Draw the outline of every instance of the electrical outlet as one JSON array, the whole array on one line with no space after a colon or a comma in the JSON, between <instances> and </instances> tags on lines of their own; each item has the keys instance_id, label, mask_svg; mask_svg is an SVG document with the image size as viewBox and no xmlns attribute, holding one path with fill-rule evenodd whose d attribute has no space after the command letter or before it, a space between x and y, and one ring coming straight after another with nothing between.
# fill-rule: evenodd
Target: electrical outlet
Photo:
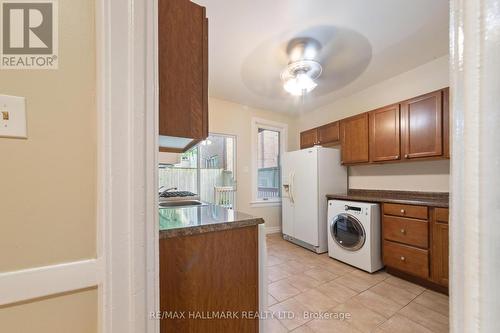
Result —
<instances>
[{"instance_id":1,"label":"electrical outlet","mask_svg":"<svg viewBox=\"0 0 500 333\"><path fill-rule=\"evenodd\" d=\"M4 95L0 95L0 137L17 138L27 138L26 110L25 105L26 105L24 97L20 97Z\"/></svg>"}]
</instances>

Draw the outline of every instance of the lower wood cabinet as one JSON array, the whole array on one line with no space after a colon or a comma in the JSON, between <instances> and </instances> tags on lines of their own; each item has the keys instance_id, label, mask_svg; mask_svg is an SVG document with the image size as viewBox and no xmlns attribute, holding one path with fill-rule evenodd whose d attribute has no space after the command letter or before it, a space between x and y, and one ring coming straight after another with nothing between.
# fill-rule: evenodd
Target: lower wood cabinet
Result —
<instances>
[{"instance_id":1,"label":"lower wood cabinet","mask_svg":"<svg viewBox=\"0 0 500 333\"><path fill-rule=\"evenodd\" d=\"M437 208L422 206L384 203L382 208L383 260L388 272L395 274L439 291L447 292L448 286L448 214L448 208Z\"/></svg>"},{"instance_id":2,"label":"lower wood cabinet","mask_svg":"<svg viewBox=\"0 0 500 333\"><path fill-rule=\"evenodd\" d=\"M432 279L438 284L447 286L449 278L449 229L448 225L449 217L449 210L445 208L436 208L431 216L432 234L433 243L432 244L432 253L431 257L432 265L431 269L432 273Z\"/></svg>"},{"instance_id":3,"label":"lower wood cabinet","mask_svg":"<svg viewBox=\"0 0 500 333\"><path fill-rule=\"evenodd\" d=\"M257 226L210 232L188 236L160 239L159 249L160 253L160 310L164 313L184 313L185 317L168 317L161 320L160 327L160 332L164 333L177 332L239 332L258 333L258 319L250 317L244 318L242 313L256 313L259 308L258 285L258 231ZM238 313L238 318L225 318L206 320L207 315L213 312L226 313L229 311Z\"/></svg>"},{"instance_id":4,"label":"lower wood cabinet","mask_svg":"<svg viewBox=\"0 0 500 333\"><path fill-rule=\"evenodd\" d=\"M429 276L429 251L398 243L385 240L383 247L383 258L385 265L411 274L421 278L427 279Z\"/></svg>"}]
</instances>

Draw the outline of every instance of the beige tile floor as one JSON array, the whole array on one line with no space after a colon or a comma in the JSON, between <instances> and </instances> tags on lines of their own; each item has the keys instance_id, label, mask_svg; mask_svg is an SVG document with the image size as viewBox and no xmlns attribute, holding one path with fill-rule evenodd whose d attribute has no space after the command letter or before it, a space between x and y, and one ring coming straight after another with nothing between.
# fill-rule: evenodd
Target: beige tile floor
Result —
<instances>
[{"instance_id":1,"label":"beige tile floor","mask_svg":"<svg viewBox=\"0 0 500 333\"><path fill-rule=\"evenodd\" d=\"M395 277L382 271L374 274L369 274L338 261L329 258L327 254L318 255L283 240L280 234L267 235L268 257L268 297L269 311L282 317L267 319L265 323L265 333L298 332L378 332L416 333L425 332L449 332L448 315L449 310L448 297ZM325 314L332 318L311 318L310 314ZM338 319L341 314L349 314L350 318Z\"/></svg>"}]
</instances>

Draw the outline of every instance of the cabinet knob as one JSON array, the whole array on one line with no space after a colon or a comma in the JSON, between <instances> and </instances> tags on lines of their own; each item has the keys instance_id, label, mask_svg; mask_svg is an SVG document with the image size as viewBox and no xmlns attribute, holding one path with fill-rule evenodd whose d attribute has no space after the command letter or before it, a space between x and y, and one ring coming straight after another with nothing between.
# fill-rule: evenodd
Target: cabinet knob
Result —
<instances>
[{"instance_id":1,"label":"cabinet knob","mask_svg":"<svg viewBox=\"0 0 500 333\"><path fill-rule=\"evenodd\" d=\"M400 261L404 261L407 259L403 256L402 255L400 259L402 260Z\"/></svg>"},{"instance_id":2,"label":"cabinet knob","mask_svg":"<svg viewBox=\"0 0 500 333\"><path fill-rule=\"evenodd\" d=\"M403 209L400 210L401 214L405 214L405 210Z\"/></svg>"},{"instance_id":3,"label":"cabinet knob","mask_svg":"<svg viewBox=\"0 0 500 333\"><path fill-rule=\"evenodd\" d=\"M404 233L405 235L406 231L405 229L401 229L400 231L403 235Z\"/></svg>"},{"instance_id":4,"label":"cabinet knob","mask_svg":"<svg viewBox=\"0 0 500 333\"><path fill-rule=\"evenodd\" d=\"M407 158L410 156L407 154L405 154L404 157Z\"/></svg>"}]
</instances>

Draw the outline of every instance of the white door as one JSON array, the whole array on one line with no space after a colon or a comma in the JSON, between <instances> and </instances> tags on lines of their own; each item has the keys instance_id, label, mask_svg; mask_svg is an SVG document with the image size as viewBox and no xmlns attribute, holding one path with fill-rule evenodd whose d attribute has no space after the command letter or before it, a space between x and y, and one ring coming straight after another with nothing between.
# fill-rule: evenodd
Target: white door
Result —
<instances>
[{"instance_id":1,"label":"white door","mask_svg":"<svg viewBox=\"0 0 500 333\"><path fill-rule=\"evenodd\" d=\"M313 246L319 246L318 227L318 171L317 167L318 153L316 148L309 149L298 151L292 153L293 159L293 172L292 189L294 204L294 237Z\"/></svg>"}]
</instances>

